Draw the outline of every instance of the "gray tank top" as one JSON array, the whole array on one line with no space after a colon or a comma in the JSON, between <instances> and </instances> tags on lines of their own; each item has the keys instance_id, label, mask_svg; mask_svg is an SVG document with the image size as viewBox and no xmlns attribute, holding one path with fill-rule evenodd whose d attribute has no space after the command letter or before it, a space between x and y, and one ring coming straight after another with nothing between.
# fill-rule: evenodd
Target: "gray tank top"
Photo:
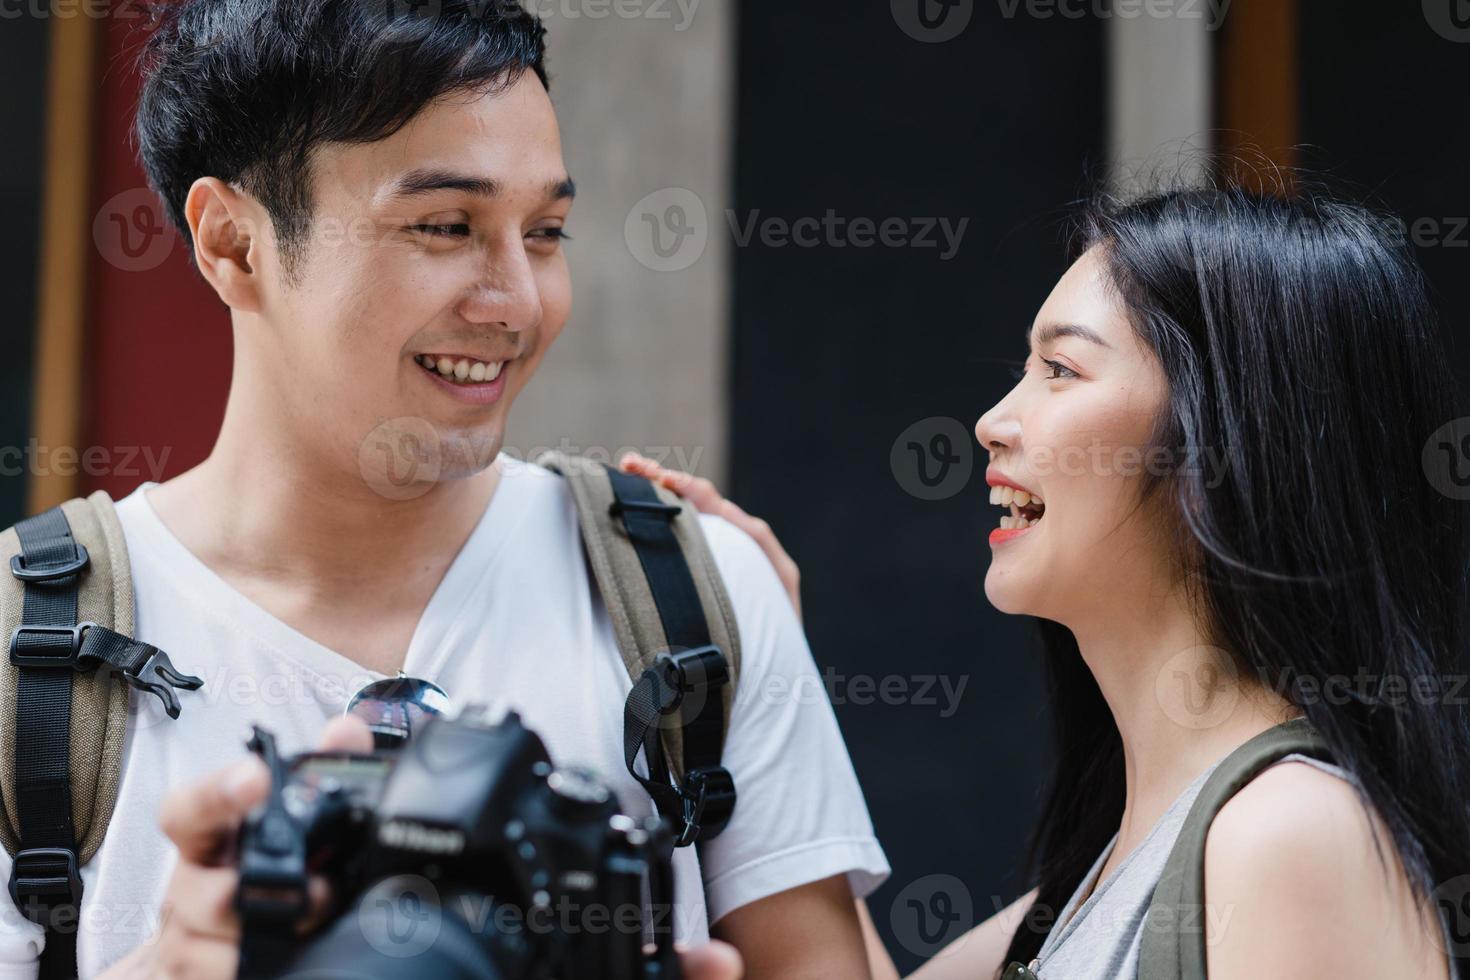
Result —
<instances>
[{"instance_id":1,"label":"gray tank top","mask_svg":"<svg viewBox=\"0 0 1470 980\"><path fill-rule=\"evenodd\" d=\"M1210 775L1218 765L1218 761L1187 786L1153 826L1145 838L1079 907L1078 898L1089 890L1117 842L1116 832L1061 911L1032 968L1040 980L1133 980L1137 977L1143 920L1168 857L1192 805ZM1300 760L1351 782L1350 776L1338 766L1294 752L1271 765ZM1449 944L1448 927L1441 918L1446 940ZM1459 976L1452 962L1450 977Z\"/></svg>"}]
</instances>

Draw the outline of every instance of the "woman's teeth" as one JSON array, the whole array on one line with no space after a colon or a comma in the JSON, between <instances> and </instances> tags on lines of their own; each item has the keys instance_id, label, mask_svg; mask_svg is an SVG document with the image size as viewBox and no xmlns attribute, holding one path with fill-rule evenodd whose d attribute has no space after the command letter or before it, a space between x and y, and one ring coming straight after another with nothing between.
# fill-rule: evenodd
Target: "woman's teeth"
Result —
<instances>
[{"instance_id":1,"label":"woman's teeth","mask_svg":"<svg viewBox=\"0 0 1470 980\"><path fill-rule=\"evenodd\" d=\"M1025 491L1006 486L992 486L990 494L990 502L995 505L1010 507L1011 514L1000 517L1000 529L1023 529L1034 525L1042 519L1045 506L1041 498Z\"/></svg>"},{"instance_id":2,"label":"woman's teeth","mask_svg":"<svg viewBox=\"0 0 1470 980\"><path fill-rule=\"evenodd\" d=\"M504 362L483 362L464 358L452 359L444 355L436 359L427 355L415 355L415 361L426 369L437 372L442 378L459 383L483 383L495 380L500 373Z\"/></svg>"}]
</instances>

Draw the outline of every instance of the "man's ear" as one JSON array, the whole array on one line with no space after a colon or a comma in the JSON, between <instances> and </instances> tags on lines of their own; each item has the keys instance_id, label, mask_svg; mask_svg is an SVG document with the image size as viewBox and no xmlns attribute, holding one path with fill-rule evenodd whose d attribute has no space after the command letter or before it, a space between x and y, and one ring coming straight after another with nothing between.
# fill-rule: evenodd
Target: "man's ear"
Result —
<instances>
[{"instance_id":1,"label":"man's ear","mask_svg":"<svg viewBox=\"0 0 1470 980\"><path fill-rule=\"evenodd\" d=\"M257 312L261 304L263 249L266 245L263 210L257 202L228 184L214 177L204 177L194 181L185 203L185 217L192 232L196 262L203 275L226 305L239 312Z\"/></svg>"}]
</instances>

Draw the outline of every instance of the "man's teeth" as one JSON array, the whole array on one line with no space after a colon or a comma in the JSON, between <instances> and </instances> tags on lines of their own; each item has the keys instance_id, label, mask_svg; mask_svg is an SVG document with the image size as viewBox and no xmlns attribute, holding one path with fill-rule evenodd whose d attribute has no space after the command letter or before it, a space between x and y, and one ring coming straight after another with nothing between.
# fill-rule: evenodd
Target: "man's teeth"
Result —
<instances>
[{"instance_id":1,"label":"man's teeth","mask_svg":"<svg viewBox=\"0 0 1470 980\"><path fill-rule=\"evenodd\" d=\"M427 355L415 355L415 361L425 368L435 371L443 377L459 382L481 383L495 380L501 371L504 362L484 362L462 358L456 360L445 356L435 359Z\"/></svg>"}]
</instances>

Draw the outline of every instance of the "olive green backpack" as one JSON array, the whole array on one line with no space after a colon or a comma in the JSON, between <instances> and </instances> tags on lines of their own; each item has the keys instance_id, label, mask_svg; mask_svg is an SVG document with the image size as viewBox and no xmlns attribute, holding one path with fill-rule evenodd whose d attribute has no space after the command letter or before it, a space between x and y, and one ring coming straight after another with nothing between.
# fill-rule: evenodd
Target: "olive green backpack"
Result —
<instances>
[{"instance_id":1,"label":"olive green backpack","mask_svg":"<svg viewBox=\"0 0 1470 980\"><path fill-rule=\"evenodd\" d=\"M1262 732L1228 754L1206 780L1189 811L1169 855L1142 924L1143 935L1136 980L1207 980L1206 959L1204 869L1205 841L1210 824L1226 803L1267 766L1294 752L1331 762L1329 747L1306 718L1297 718ZM1028 966L1013 961L1004 972L1001 980L1048 980L1035 972L1037 961Z\"/></svg>"},{"instance_id":2,"label":"olive green backpack","mask_svg":"<svg viewBox=\"0 0 1470 980\"><path fill-rule=\"evenodd\" d=\"M124 534L109 494L99 491L58 505L0 532L0 559L12 574L0 574L0 630L10 638L8 662L0 663L0 790L0 843L12 859L9 893L21 912L48 931L40 965L43 980L76 977L76 936L82 889L79 868L94 856L106 832L117 799L131 690L156 695L174 719L204 681L176 669L165 652L134 639L134 595ZM692 505L646 480L580 457L550 452L536 461L567 479L576 504L585 555L605 604L632 687L625 701L624 756L629 771L673 825L677 846L702 843L724 831L736 804L735 780L721 762L740 665L740 643L732 607ZM647 774L634 768L641 753Z\"/></svg>"}]
</instances>

